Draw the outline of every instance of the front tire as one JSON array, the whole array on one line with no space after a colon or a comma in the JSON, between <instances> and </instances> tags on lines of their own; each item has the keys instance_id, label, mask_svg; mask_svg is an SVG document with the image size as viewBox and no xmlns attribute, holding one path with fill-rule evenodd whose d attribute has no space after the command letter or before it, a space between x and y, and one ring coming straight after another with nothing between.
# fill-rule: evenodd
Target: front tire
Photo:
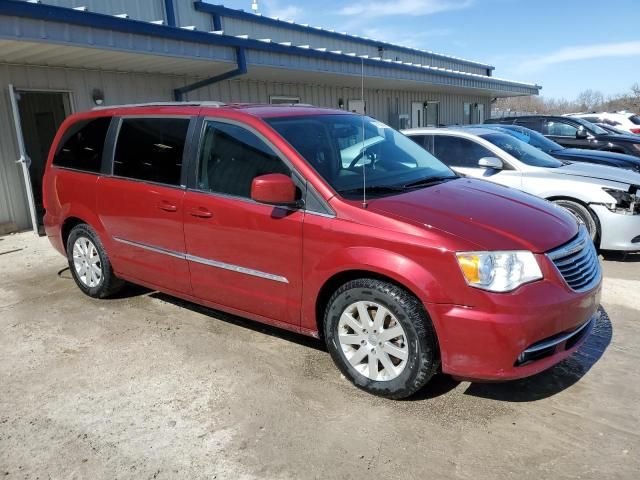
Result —
<instances>
[{"instance_id":1,"label":"front tire","mask_svg":"<svg viewBox=\"0 0 640 480\"><path fill-rule=\"evenodd\" d=\"M573 215L580 223L584 224L593 242L596 242L599 237L599 228L595 218L587 207L577 202L569 200L560 199L552 202L563 208Z\"/></svg>"},{"instance_id":2,"label":"front tire","mask_svg":"<svg viewBox=\"0 0 640 480\"><path fill-rule=\"evenodd\" d=\"M67 240L67 256L70 270L77 285L83 293L93 298L106 298L118 292L124 286L125 282L115 276L107 254L98 236L88 224L79 224L72 229Z\"/></svg>"},{"instance_id":3,"label":"front tire","mask_svg":"<svg viewBox=\"0 0 640 480\"><path fill-rule=\"evenodd\" d=\"M393 284L374 279L357 279L344 284L333 295L329 301L325 314L324 331L328 349L339 370L356 386L370 393L387 398L398 399L408 397L424 386L437 371L439 364L438 346L433 326L421 302L407 291Z\"/></svg>"}]
</instances>

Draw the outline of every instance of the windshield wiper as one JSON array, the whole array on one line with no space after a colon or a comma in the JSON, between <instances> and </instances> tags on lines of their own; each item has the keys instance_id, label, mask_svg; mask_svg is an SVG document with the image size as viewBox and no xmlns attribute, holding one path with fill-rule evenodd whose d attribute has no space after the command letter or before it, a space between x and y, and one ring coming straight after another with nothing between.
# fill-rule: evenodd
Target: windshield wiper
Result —
<instances>
[{"instance_id":1,"label":"windshield wiper","mask_svg":"<svg viewBox=\"0 0 640 480\"><path fill-rule=\"evenodd\" d=\"M458 176L433 176L422 179L403 185L403 188L407 189L428 186L441 183L458 178Z\"/></svg>"},{"instance_id":2,"label":"windshield wiper","mask_svg":"<svg viewBox=\"0 0 640 480\"><path fill-rule=\"evenodd\" d=\"M385 193L402 192L406 190L405 186L387 185L369 185L365 187L367 188L360 187L348 189L338 190L338 193L343 194L359 194L365 191L368 193Z\"/></svg>"}]
</instances>

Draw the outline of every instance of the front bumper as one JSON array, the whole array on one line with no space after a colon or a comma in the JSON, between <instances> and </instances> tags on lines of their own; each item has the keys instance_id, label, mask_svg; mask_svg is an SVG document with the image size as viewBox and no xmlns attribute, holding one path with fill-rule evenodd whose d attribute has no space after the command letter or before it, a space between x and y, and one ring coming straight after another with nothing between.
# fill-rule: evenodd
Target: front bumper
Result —
<instances>
[{"instance_id":1,"label":"front bumper","mask_svg":"<svg viewBox=\"0 0 640 480\"><path fill-rule=\"evenodd\" d=\"M600 248L604 250L633 251L640 251L640 215L626 215L613 212L603 205L590 205L591 208L598 217L601 227L600 244Z\"/></svg>"},{"instance_id":2,"label":"front bumper","mask_svg":"<svg viewBox=\"0 0 640 480\"><path fill-rule=\"evenodd\" d=\"M471 307L455 305L427 304L439 337L443 372L463 379L486 381L517 379L533 375L551 367L574 353L588 336L596 317L600 301L601 283L588 292L576 293L556 281L547 279L524 286L509 294L486 294L490 301L480 306ZM526 350L549 341L553 344L539 356L522 357ZM585 329L581 334L577 331L581 326ZM560 342L553 343L560 337Z\"/></svg>"}]
</instances>

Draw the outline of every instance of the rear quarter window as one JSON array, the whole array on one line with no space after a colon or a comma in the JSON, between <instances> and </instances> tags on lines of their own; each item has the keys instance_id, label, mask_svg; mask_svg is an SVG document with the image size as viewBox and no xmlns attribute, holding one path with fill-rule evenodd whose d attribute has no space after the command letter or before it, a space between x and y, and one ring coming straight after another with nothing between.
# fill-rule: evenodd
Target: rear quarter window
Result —
<instances>
[{"instance_id":1,"label":"rear quarter window","mask_svg":"<svg viewBox=\"0 0 640 480\"><path fill-rule=\"evenodd\" d=\"M102 156L104 148L106 136L111 122L111 117L102 117L74 123L65 133L53 159L53 164L60 167L69 168L88 172L97 173L101 171Z\"/></svg>"}]
</instances>

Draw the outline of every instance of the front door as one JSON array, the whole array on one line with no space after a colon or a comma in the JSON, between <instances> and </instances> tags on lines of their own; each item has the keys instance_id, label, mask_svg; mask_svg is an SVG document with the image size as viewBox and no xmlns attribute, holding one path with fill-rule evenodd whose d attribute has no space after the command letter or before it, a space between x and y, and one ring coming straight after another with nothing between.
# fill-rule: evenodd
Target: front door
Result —
<instances>
[{"instance_id":1,"label":"front door","mask_svg":"<svg viewBox=\"0 0 640 480\"><path fill-rule=\"evenodd\" d=\"M190 119L177 117L124 117L121 122L113 156L112 175L106 175L97 180L96 207L100 219L110 237L109 252L116 273L154 288L171 290L184 293L191 293L189 274L185 253L183 222L183 206L185 189L182 185L182 165L186 140Z\"/></svg>"},{"instance_id":2,"label":"front door","mask_svg":"<svg viewBox=\"0 0 640 480\"><path fill-rule=\"evenodd\" d=\"M21 164L32 227L34 232L44 234L43 224L44 210L42 200L42 180L50 147L57 130L64 120L71 112L71 105L68 92L29 91L16 89L10 84L9 89L18 148L18 156L17 163Z\"/></svg>"},{"instance_id":3,"label":"front door","mask_svg":"<svg viewBox=\"0 0 640 480\"><path fill-rule=\"evenodd\" d=\"M303 211L280 208L255 202L250 198L251 182L257 176L270 173L291 174L291 170L266 142L255 133L235 124L206 120L198 163L198 172L191 190L187 191L184 204L184 221L186 248L194 295L214 304L255 315L267 320L300 325Z\"/></svg>"}]
</instances>

